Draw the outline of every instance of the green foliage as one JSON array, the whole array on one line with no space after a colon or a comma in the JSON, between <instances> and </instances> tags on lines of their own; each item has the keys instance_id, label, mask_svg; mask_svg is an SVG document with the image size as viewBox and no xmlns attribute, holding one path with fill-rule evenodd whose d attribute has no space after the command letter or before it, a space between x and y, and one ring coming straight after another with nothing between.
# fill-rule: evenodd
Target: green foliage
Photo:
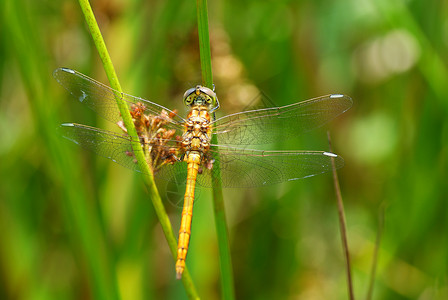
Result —
<instances>
[{"instance_id":1,"label":"green foliage","mask_svg":"<svg viewBox=\"0 0 448 300\"><path fill-rule=\"evenodd\" d=\"M220 176L220 168L219 157L215 156L213 180L216 184L213 187L212 199L219 254L219 260L222 296L223 299L230 300L235 298L233 272L230 251L228 227L225 210L225 206L223 197L222 184ZM198 31L199 50L202 74L202 85L209 87L214 89L211 63L212 61L210 47L207 0L197 0L197 7ZM216 134L211 137L211 144L219 144ZM215 113L211 116L215 119ZM219 103L215 103L217 106Z\"/></svg>"},{"instance_id":2,"label":"green foliage","mask_svg":"<svg viewBox=\"0 0 448 300\"><path fill-rule=\"evenodd\" d=\"M327 126L331 132L334 151L344 157L346 165L339 173L346 214L356 296L363 299L367 292L380 212L384 210L384 224L379 252L373 299L447 299L447 223L448 117L446 3L435 1L343 1L225 1L209 3L209 16L213 78L221 105L218 115L243 110L261 90L278 106L330 93L343 93L353 97L355 104L351 110ZM187 295L181 282L175 280L173 260L141 176L70 144L56 134L59 123L76 122L113 130L114 126L97 117L84 106L72 100L50 75L57 66L70 67L107 84L106 76L78 4L74 1L5 1L1 5L0 34L0 299L186 299ZM328 174L260 189L224 190L237 299L348 299L332 178ZM186 89L202 81L195 2L175 1L91 1L123 90L169 107L183 109L180 98ZM187 263L201 299L217 299L221 297L218 247L209 192L204 190L195 206L191 244ZM276 149L328 150L325 133L323 129L291 141L279 141ZM181 209L164 202L173 227L178 228Z\"/></svg>"}]
</instances>

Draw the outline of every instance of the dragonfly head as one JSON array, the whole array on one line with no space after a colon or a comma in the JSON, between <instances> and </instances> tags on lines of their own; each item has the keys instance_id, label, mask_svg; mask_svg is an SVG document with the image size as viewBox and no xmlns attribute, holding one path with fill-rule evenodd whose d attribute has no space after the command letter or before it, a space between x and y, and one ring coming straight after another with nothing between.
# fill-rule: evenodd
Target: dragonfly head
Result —
<instances>
[{"instance_id":1,"label":"dragonfly head","mask_svg":"<svg viewBox=\"0 0 448 300\"><path fill-rule=\"evenodd\" d=\"M208 106L211 110L218 106L219 107L218 99L217 98L216 93L212 90L206 87L200 86L202 85L197 85L196 87L188 89L185 93L183 99L185 105L190 107L196 105L203 105Z\"/></svg>"}]
</instances>

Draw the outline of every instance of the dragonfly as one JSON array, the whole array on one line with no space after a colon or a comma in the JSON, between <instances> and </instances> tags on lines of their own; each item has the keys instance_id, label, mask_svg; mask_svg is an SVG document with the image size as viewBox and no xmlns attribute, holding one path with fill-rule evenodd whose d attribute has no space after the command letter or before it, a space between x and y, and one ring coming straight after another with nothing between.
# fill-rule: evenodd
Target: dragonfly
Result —
<instances>
[{"instance_id":1,"label":"dragonfly","mask_svg":"<svg viewBox=\"0 0 448 300\"><path fill-rule=\"evenodd\" d=\"M83 103L102 117L116 124L122 132L118 133L74 123L61 124L60 129L62 136L85 148L137 172L146 173L151 172L158 178L169 180L183 180L186 184L178 242L176 269L176 278L180 279L184 270L191 232L194 196L196 185L203 187L213 187L219 179L223 187L238 188L247 188L265 186L304 178L331 171L333 161L336 168L341 168L344 164L343 158L335 153L323 151L273 151L253 149L260 145L291 139L310 130L320 127L349 109L353 102L349 96L338 94L327 95L280 107L273 107L245 111L228 115L215 119L212 114L220 107L216 93L212 89L199 85L187 90L183 96L183 102L189 109L188 115L184 118L175 110L171 110L154 102L118 91L74 70L66 68L57 68L53 74L54 78L79 101ZM138 134L138 141L128 135L115 99L120 98L128 107ZM137 161L132 145L137 143L142 148L146 162ZM213 135L217 136L218 144L211 143Z\"/></svg>"}]
</instances>

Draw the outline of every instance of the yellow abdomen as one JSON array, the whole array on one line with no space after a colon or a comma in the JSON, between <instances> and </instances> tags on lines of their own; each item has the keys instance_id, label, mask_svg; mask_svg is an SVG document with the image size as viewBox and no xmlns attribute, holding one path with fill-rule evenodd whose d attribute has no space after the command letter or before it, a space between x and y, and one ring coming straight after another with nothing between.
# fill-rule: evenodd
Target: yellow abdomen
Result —
<instances>
[{"instance_id":1,"label":"yellow abdomen","mask_svg":"<svg viewBox=\"0 0 448 300\"><path fill-rule=\"evenodd\" d=\"M188 249L191 232L191 227L193 207L195 187L196 179L201 158L200 154L197 152L192 152L188 155L187 160L188 167L187 174L187 181L186 190L184 198L184 203L182 213L181 223L179 233L176 267L176 275L177 279L180 279L185 268L185 261Z\"/></svg>"}]
</instances>

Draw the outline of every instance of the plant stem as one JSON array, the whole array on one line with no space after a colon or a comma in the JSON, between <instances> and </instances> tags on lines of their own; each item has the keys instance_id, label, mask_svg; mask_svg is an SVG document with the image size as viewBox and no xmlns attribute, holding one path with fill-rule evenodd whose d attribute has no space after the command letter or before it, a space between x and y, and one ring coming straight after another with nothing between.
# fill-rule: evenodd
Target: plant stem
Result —
<instances>
[{"instance_id":1,"label":"plant stem","mask_svg":"<svg viewBox=\"0 0 448 300\"><path fill-rule=\"evenodd\" d=\"M151 171L143 153L135 127L127 105L117 92L116 99L125 127L132 141L132 147L139 165L147 175L144 176L146 185L148 187L152 202L173 257L175 261L177 258L177 244L168 215L165 210ZM106 73L112 88L121 93L122 90L104 41L92 10L88 0L79 0L80 5L83 12L91 34L103 64ZM197 299L198 295L187 269L185 269L182 279L183 284L190 299Z\"/></svg>"},{"instance_id":2,"label":"plant stem","mask_svg":"<svg viewBox=\"0 0 448 300\"><path fill-rule=\"evenodd\" d=\"M228 233L228 228L226 220L224 203L223 198L219 156L216 156L213 166L212 179L214 183L213 190L213 204L219 251L219 259L221 276L222 294L222 299L235 299L234 294L233 271L230 252ZM198 30L202 76L203 85L213 89L213 81L211 63L211 56L208 23L207 0L197 0L197 8ZM218 144L218 139L214 133L211 140L211 144ZM213 120L215 118L213 113Z\"/></svg>"},{"instance_id":3,"label":"plant stem","mask_svg":"<svg viewBox=\"0 0 448 300\"><path fill-rule=\"evenodd\" d=\"M339 183L335 165L333 157L331 160L332 162L333 178L336 194L338 206L338 214L339 218L340 228L342 243L346 264L347 280L349 296L349 300L355 300L354 296L352 279L350 258L347 239L346 224L343 202ZM333 152L332 148L331 143L330 133L328 131L327 134L329 144L329 148L330 152Z\"/></svg>"},{"instance_id":4,"label":"plant stem","mask_svg":"<svg viewBox=\"0 0 448 300\"><path fill-rule=\"evenodd\" d=\"M203 85L213 89L213 80L211 62L211 55L209 35L208 24L208 17L207 0L197 0L197 8L198 30L200 56L202 76Z\"/></svg>"}]
</instances>

